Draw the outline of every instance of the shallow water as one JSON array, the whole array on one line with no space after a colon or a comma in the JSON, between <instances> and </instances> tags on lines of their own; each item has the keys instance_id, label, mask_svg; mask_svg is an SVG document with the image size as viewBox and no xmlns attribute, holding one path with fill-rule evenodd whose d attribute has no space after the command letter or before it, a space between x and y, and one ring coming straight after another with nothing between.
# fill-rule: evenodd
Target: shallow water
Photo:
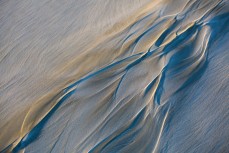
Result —
<instances>
[{"instance_id":1,"label":"shallow water","mask_svg":"<svg viewBox=\"0 0 229 153\"><path fill-rule=\"evenodd\" d=\"M0 148L0 152L53 153L147 153L225 153L229 151L229 63L228 42L229 4L227 0L111 0L69 0L65 2L60 0L24 0L20 1L8 0L0 0L0 7Z\"/></svg>"}]
</instances>

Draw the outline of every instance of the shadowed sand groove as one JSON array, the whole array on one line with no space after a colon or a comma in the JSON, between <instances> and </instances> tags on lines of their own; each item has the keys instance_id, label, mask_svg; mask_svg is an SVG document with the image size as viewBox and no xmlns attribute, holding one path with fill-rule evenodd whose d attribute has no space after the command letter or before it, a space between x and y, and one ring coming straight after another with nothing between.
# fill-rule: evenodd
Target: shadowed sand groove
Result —
<instances>
[{"instance_id":1,"label":"shadowed sand groove","mask_svg":"<svg viewBox=\"0 0 229 153\"><path fill-rule=\"evenodd\" d=\"M141 153L225 153L229 151L229 65L228 43L229 3L225 0L104 0L70 0L66 1L56 0L24 0L20 1L6 0L0 0L0 152L5 153L11 152L40 153Z\"/></svg>"}]
</instances>

